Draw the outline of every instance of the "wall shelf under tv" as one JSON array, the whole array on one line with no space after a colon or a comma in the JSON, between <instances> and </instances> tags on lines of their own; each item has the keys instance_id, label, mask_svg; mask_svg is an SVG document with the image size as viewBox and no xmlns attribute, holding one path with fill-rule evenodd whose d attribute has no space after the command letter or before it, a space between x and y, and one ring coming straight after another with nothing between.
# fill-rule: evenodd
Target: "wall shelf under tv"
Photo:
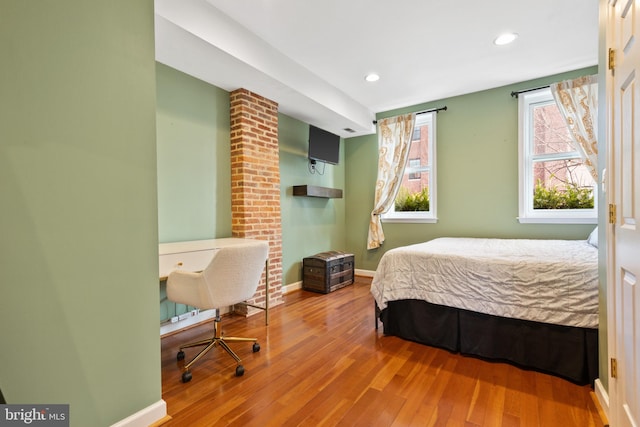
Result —
<instances>
[{"instance_id":1,"label":"wall shelf under tv","mask_svg":"<svg viewBox=\"0 0 640 427\"><path fill-rule=\"evenodd\" d=\"M342 198L342 190L340 189L330 188L317 186L307 185L298 185L293 187L293 195L296 196L316 197L323 198Z\"/></svg>"}]
</instances>

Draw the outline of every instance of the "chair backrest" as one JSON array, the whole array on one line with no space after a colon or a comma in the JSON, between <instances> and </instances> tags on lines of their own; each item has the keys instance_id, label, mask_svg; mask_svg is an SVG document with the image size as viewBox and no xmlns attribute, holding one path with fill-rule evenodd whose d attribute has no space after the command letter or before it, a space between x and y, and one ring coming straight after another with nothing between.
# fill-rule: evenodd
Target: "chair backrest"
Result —
<instances>
[{"instance_id":1,"label":"chair backrest","mask_svg":"<svg viewBox=\"0 0 640 427\"><path fill-rule=\"evenodd\" d=\"M267 241L248 240L241 243L221 248L217 251L209 265L202 273L206 284L206 290L214 307L223 307L244 301L252 297L255 293L265 267L265 263L268 257L269 247Z\"/></svg>"},{"instance_id":2,"label":"chair backrest","mask_svg":"<svg viewBox=\"0 0 640 427\"><path fill-rule=\"evenodd\" d=\"M178 271L170 273L167 284L167 291L169 299L204 309L225 307L248 300L255 294L268 258L269 246L267 241L248 239L234 239L233 244L217 248L208 266L201 273L191 273ZM184 285L184 293L179 289Z\"/></svg>"}]
</instances>

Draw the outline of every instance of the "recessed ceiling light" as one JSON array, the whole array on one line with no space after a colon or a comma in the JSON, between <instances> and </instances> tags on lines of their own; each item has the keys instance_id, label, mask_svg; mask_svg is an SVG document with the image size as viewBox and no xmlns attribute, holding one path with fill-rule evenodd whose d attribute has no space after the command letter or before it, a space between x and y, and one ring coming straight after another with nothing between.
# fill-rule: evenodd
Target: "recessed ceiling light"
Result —
<instances>
[{"instance_id":1,"label":"recessed ceiling light","mask_svg":"<svg viewBox=\"0 0 640 427\"><path fill-rule=\"evenodd\" d=\"M504 45L508 44L512 42L518 37L518 33L504 33L499 36L494 40L494 44L499 45Z\"/></svg>"},{"instance_id":2,"label":"recessed ceiling light","mask_svg":"<svg viewBox=\"0 0 640 427\"><path fill-rule=\"evenodd\" d=\"M365 76L365 80L368 82L374 82L379 80L380 78L380 76L378 74L374 73L370 73Z\"/></svg>"}]
</instances>

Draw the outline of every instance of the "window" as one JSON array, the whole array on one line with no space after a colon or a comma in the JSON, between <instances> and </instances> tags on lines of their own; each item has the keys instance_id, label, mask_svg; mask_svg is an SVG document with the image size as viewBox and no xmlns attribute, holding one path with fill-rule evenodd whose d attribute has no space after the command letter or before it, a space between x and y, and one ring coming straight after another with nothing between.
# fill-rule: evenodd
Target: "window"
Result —
<instances>
[{"instance_id":1,"label":"window","mask_svg":"<svg viewBox=\"0 0 640 427\"><path fill-rule=\"evenodd\" d=\"M519 94L519 222L524 223L597 223L597 194L594 181L579 153L574 146L565 121L554 100L549 87Z\"/></svg>"},{"instance_id":2,"label":"window","mask_svg":"<svg viewBox=\"0 0 640 427\"><path fill-rule=\"evenodd\" d=\"M435 184L436 134L436 112L417 114L412 138L408 161L405 169L400 188L396 196L395 203L389 211L382 216L383 222L436 222L436 188Z\"/></svg>"}]
</instances>

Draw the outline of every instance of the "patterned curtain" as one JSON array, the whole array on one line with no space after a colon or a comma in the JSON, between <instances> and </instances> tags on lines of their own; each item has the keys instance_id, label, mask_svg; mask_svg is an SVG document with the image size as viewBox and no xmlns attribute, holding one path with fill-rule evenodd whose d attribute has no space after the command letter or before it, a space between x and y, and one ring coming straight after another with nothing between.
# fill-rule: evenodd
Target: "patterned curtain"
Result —
<instances>
[{"instance_id":1,"label":"patterned curtain","mask_svg":"<svg viewBox=\"0 0 640 427\"><path fill-rule=\"evenodd\" d=\"M367 249L377 249L385 241L380 215L388 211L392 205L401 183L408 157L415 120L415 113L378 120L378 172L375 190L374 205L370 220Z\"/></svg>"},{"instance_id":2,"label":"patterned curtain","mask_svg":"<svg viewBox=\"0 0 640 427\"><path fill-rule=\"evenodd\" d=\"M598 88L596 75L591 75L561 82L550 85L551 91L560 111L564 117L575 145L583 159L595 181L598 182L597 161L598 150L597 145L597 96Z\"/></svg>"}]
</instances>

